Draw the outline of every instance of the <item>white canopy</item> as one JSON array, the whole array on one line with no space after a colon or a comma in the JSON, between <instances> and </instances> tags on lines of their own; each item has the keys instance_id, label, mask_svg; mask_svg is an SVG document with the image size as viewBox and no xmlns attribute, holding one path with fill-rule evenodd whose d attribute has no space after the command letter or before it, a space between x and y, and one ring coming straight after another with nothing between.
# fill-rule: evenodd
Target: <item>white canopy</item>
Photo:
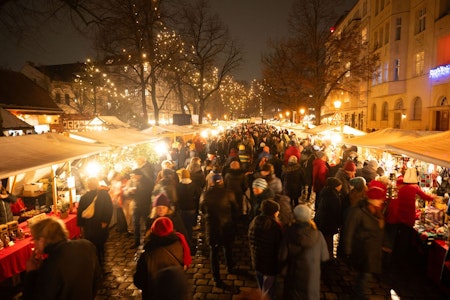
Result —
<instances>
[{"instance_id":1,"label":"white canopy","mask_svg":"<svg viewBox=\"0 0 450 300\"><path fill-rule=\"evenodd\" d=\"M443 132L419 138L412 138L399 142L393 143L386 145L386 148L391 151L409 156L426 162L435 164L444 167L450 168L450 155L449 151L450 139L450 131Z\"/></svg>"},{"instance_id":2,"label":"white canopy","mask_svg":"<svg viewBox=\"0 0 450 300\"><path fill-rule=\"evenodd\" d=\"M139 131L134 129L123 128L114 129L101 131L90 131L82 132L70 133L70 137L92 143L99 143L117 147L127 146L140 144L152 142L158 140L159 138Z\"/></svg>"},{"instance_id":3,"label":"white canopy","mask_svg":"<svg viewBox=\"0 0 450 300\"><path fill-rule=\"evenodd\" d=\"M340 132L341 130L341 125L336 125L322 124L320 125L309 129L305 129L304 132L310 134L325 134L331 131L336 132ZM342 128L343 134L346 135L362 136L366 134L366 132L361 131L352 127L347 125L343 125Z\"/></svg>"},{"instance_id":4,"label":"white canopy","mask_svg":"<svg viewBox=\"0 0 450 300\"><path fill-rule=\"evenodd\" d=\"M89 144L85 142L75 140L60 134L53 133L39 134L10 137L0 137L1 149L2 149L0 169L0 178L5 178L19 174L43 168L73 160L97 154L101 152L109 150L109 146Z\"/></svg>"},{"instance_id":5,"label":"white canopy","mask_svg":"<svg viewBox=\"0 0 450 300\"><path fill-rule=\"evenodd\" d=\"M345 144L358 146L370 148L385 149L387 148L387 144L389 144L403 141L414 140L421 137L437 133L432 131L421 131L400 129L388 128L369 133L367 135L351 138L343 139L343 143Z\"/></svg>"}]
</instances>

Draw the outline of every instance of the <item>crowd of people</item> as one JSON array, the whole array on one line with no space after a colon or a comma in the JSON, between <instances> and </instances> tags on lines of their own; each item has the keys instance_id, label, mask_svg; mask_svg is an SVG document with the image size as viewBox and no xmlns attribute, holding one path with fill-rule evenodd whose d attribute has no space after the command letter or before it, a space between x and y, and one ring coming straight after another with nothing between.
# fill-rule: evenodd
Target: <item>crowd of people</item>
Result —
<instances>
[{"instance_id":1,"label":"crowd of people","mask_svg":"<svg viewBox=\"0 0 450 300\"><path fill-rule=\"evenodd\" d=\"M167 285L167 277L176 278L171 286L172 299L191 299L185 272L198 248L193 232L203 227L209 251L212 276L216 287L224 287L220 272L221 256L228 273L236 272L233 245L238 225L246 226L253 270L262 297L273 299L281 293L284 299L320 299L321 270L338 258L350 263L358 270L357 286L354 291L356 299L366 299L369 295L367 284L371 276L381 272L383 256L388 257L394 251L399 229L411 225L412 209L410 199L417 193L427 201L433 198L419 192L415 186L418 180L405 173L398 179L410 187L403 192L399 191L399 205L387 205L387 182L377 161L358 162L356 148L347 148L335 164L330 164L326 152L326 145L313 145L309 139L298 138L294 133L264 124L242 124L219 135L204 139L199 135L188 141L178 138L172 143L171 154L157 165L151 164L143 157L135 158L139 167L127 174L113 173L106 188L100 185L98 179L88 178L88 191L80 199L77 218L83 237L95 246L98 261L88 269L79 261L91 289L81 299L94 299L97 276L104 263L104 248L112 218L116 229L132 238L131 249L136 249L142 245L144 250L138 261L134 278L135 285L142 290L143 299L168 299L157 290ZM84 242L68 241L60 222L47 221L32 228L33 239L43 241L42 246L36 248L36 254L52 257L66 255L81 248L92 254L92 247ZM55 277L59 272L39 280L37 275L30 276L26 295L36 291L42 292L44 299L62 299L70 289L81 288L80 284L73 286L62 282L58 288L41 283ZM34 254L29 263L28 273L49 272L55 267L58 259L39 261ZM58 239L49 238L47 226L61 232ZM83 212L93 205L95 210L91 217L84 217ZM50 297L46 288L51 288L58 297ZM386 226L386 210L391 217L390 226ZM92 262L92 255L77 258ZM279 278L283 279L283 286L276 286ZM61 281L74 279L63 275Z\"/></svg>"}]
</instances>

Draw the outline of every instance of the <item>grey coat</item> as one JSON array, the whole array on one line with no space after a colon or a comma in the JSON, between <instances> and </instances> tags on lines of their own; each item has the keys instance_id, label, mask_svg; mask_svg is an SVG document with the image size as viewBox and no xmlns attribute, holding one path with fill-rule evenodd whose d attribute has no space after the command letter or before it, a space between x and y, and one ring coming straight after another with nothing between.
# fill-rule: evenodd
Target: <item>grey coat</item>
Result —
<instances>
[{"instance_id":1,"label":"grey coat","mask_svg":"<svg viewBox=\"0 0 450 300\"><path fill-rule=\"evenodd\" d=\"M324 237L320 231L314 228L308 223L294 223L292 226L286 229L285 236L282 242L279 255L280 262L282 270L284 269L283 275L285 276L283 298L285 300L316 299L320 299L320 288L321 262L329 260L329 255Z\"/></svg>"}]
</instances>

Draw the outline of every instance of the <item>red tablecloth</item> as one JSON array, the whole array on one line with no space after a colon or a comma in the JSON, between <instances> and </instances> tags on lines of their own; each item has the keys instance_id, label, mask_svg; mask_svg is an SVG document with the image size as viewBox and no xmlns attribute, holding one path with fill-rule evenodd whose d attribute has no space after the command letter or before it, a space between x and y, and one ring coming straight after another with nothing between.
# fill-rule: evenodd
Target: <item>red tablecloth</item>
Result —
<instances>
[{"instance_id":1,"label":"red tablecloth","mask_svg":"<svg viewBox=\"0 0 450 300\"><path fill-rule=\"evenodd\" d=\"M0 250L0 281L2 281L26 270L26 262L31 255L31 250L33 247L32 237L28 237L27 239L21 240L16 241L14 245ZM80 229L77 225L76 218L76 214L69 214L68 218L63 219L69 232L70 239L76 238L80 236ZM26 227L27 223L24 222L18 225L26 232L30 230Z\"/></svg>"}]
</instances>

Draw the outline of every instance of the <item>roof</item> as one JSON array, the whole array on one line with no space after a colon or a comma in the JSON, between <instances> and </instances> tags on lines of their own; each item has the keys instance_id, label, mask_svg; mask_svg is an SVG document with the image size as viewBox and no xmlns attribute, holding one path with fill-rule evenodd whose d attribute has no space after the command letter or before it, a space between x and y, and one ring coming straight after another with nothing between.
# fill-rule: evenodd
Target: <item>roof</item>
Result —
<instances>
[{"instance_id":1,"label":"roof","mask_svg":"<svg viewBox=\"0 0 450 300\"><path fill-rule=\"evenodd\" d=\"M421 131L389 128L384 129L369 133L366 135L352 138L344 139L343 143L351 145L360 146L370 148L386 149L387 144L419 138L428 135L436 133L431 131Z\"/></svg>"},{"instance_id":2,"label":"roof","mask_svg":"<svg viewBox=\"0 0 450 300\"><path fill-rule=\"evenodd\" d=\"M4 178L27 172L52 166L53 165L93 155L111 149L108 146L91 144L73 139L57 133L47 133L45 134L38 134L9 137L0 137L0 142L2 150L2 164L0 164L0 178Z\"/></svg>"},{"instance_id":3,"label":"roof","mask_svg":"<svg viewBox=\"0 0 450 300\"><path fill-rule=\"evenodd\" d=\"M446 131L444 132L438 133L414 139L410 138L400 142L391 143L386 146L388 150L414 158L443 167L450 168L450 154L448 149L450 137L450 131Z\"/></svg>"},{"instance_id":4,"label":"roof","mask_svg":"<svg viewBox=\"0 0 450 300\"><path fill-rule=\"evenodd\" d=\"M111 128L125 127L126 128L130 127L130 125L122 121L116 117L114 116L98 116L91 120L88 125L104 125Z\"/></svg>"},{"instance_id":5,"label":"roof","mask_svg":"<svg viewBox=\"0 0 450 300\"><path fill-rule=\"evenodd\" d=\"M1 126L3 130L25 130L30 129L31 131L35 127L18 118L8 111L4 109L0 108L1 117L2 121L3 122Z\"/></svg>"},{"instance_id":6,"label":"roof","mask_svg":"<svg viewBox=\"0 0 450 300\"><path fill-rule=\"evenodd\" d=\"M52 99L47 91L46 91L31 80L21 73L7 70L0 70L0 107L7 109L16 109L20 110L38 112L52 114L50 113L57 114L62 113L62 111Z\"/></svg>"},{"instance_id":7,"label":"roof","mask_svg":"<svg viewBox=\"0 0 450 300\"><path fill-rule=\"evenodd\" d=\"M322 124L320 125L309 129L305 129L304 132L310 134L324 134L331 131L338 132L342 131L341 130L341 125L336 125ZM342 128L343 130L343 134L347 135L351 135L360 136L367 134L364 132L347 125L343 125Z\"/></svg>"},{"instance_id":8,"label":"roof","mask_svg":"<svg viewBox=\"0 0 450 300\"><path fill-rule=\"evenodd\" d=\"M75 75L85 71L86 66L85 63L78 62L76 63L67 64L53 65L49 65L35 66L35 68L48 77L53 81L73 82L76 77Z\"/></svg>"},{"instance_id":9,"label":"roof","mask_svg":"<svg viewBox=\"0 0 450 300\"><path fill-rule=\"evenodd\" d=\"M75 139L83 139L92 143L99 143L117 147L133 145L147 143L158 140L160 138L150 135L151 134L146 134L134 129L122 128L107 130L99 131L91 131L71 133L70 136Z\"/></svg>"}]
</instances>

